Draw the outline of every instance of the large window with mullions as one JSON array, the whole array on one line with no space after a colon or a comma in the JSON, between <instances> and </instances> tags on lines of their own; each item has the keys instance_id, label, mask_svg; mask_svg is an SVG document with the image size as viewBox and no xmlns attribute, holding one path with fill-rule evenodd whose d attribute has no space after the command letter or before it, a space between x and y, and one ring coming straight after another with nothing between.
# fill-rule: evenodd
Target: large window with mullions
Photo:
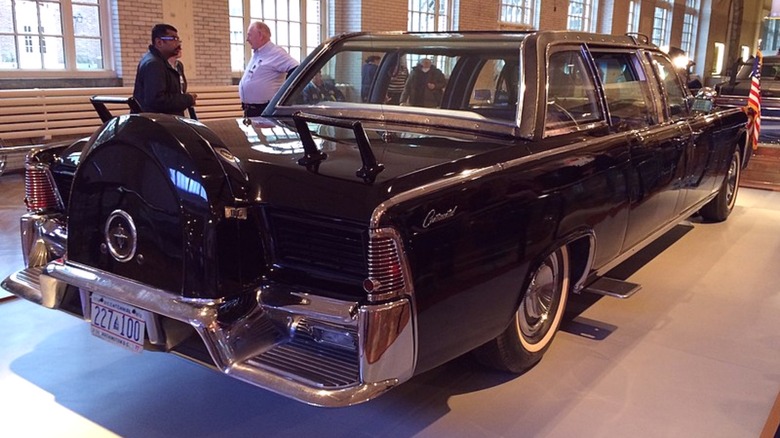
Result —
<instances>
[{"instance_id":1,"label":"large window with mullions","mask_svg":"<svg viewBox=\"0 0 780 438\"><path fill-rule=\"evenodd\" d=\"M103 36L108 34L107 27L107 0L0 0L0 70L49 71L83 71L106 70L112 67L106 62L111 43Z\"/></svg>"},{"instance_id":2,"label":"large window with mullions","mask_svg":"<svg viewBox=\"0 0 780 438\"><path fill-rule=\"evenodd\" d=\"M500 4L500 22L509 24L518 25L530 28L539 28L539 0L502 0Z\"/></svg>"},{"instance_id":3,"label":"large window with mullions","mask_svg":"<svg viewBox=\"0 0 780 438\"><path fill-rule=\"evenodd\" d=\"M652 43L660 47L668 48L670 41L670 34L673 2L669 0L663 0L657 3L654 11L653 26L651 39Z\"/></svg>"},{"instance_id":4,"label":"large window with mullions","mask_svg":"<svg viewBox=\"0 0 780 438\"><path fill-rule=\"evenodd\" d=\"M229 0L230 39L231 55L231 69L235 72L243 71L251 55L251 49L246 42L246 30L249 24L254 21L261 21L268 25L272 32L271 41L288 51L292 57L300 61L318 45L322 42L324 35L324 16L325 0Z\"/></svg>"},{"instance_id":5,"label":"large window with mullions","mask_svg":"<svg viewBox=\"0 0 780 438\"><path fill-rule=\"evenodd\" d=\"M453 18L454 4L457 0L409 0L408 5L408 30L415 32L449 31L455 29Z\"/></svg>"},{"instance_id":6,"label":"large window with mullions","mask_svg":"<svg viewBox=\"0 0 780 438\"><path fill-rule=\"evenodd\" d=\"M700 5L698 0L686 0L685 12L683 18L683 23L681 43L681 49L686 52L688 58L694 58L695 56L699 9Z\"/></svg>"},{"instance_id":7,"label":"large window with mullions","mask_svg":"<svg viewBox=\"0 0 780 438\"><path fill-rule=\"evenodd\" d=\"M567 19L567 29L570 30L577 31L594 32L596 29L596 12L598 1L586 0L570 0L569 3Z\"/></svg>"}]
</instances>

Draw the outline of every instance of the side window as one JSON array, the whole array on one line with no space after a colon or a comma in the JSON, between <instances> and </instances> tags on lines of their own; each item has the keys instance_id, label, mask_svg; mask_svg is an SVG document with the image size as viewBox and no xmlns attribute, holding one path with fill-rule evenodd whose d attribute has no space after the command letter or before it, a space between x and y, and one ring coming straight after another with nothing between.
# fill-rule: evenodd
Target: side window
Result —
<instances>
[{"instance_id":1,"label":"side window","mask_svg":"<svg viewBox=\"0 0 780 438\"><path fill-rule=\"evenodd\" d=\"M668 106L671 119L676 120L688 116L689 112L687 97L676 71L670 61L664 57L653 53L651 57L654 67L666 93L666 105Z\"/></svg>"},{"instance_id":2,"label":"side window","mask_svg":"<svg viewBox=\"0 0 780 438\"><path fill-rule=\"evenodd\" d=\"M565 50L552 53L548 61L546 114L545 119L545 134L549 135L581 129L584 125L604 119L604 115L600 107L593 79L590 75L580 51L576 50Z\"/></svg>"},{"instance_id":3,"label":"side window","mask_svg":"<svg viewBox=\"0 0 780 438\"><path fill-rule=\"evenodd\" d=\"M487 117L514 120L516 116L519 66L517 57L508 59L489 59L482 61L480 69L468 100L468 108Z\"/></svg>"},{"instance_id":4,"label":"side window","mask_svg":"<svg viewBox=\"0 0 780 438\"><path fill-rule=\"evenodd\" d=\"M651 103L652 99L648 95L649 90L646 78L635 55L627 53L593 53L594 58L604 90L608 108L613 126L621 130L628 130L644 128L654 123Z\"/></svg>"},{"instance_id":5,"label":"side window","mask_svg":"<svg viewBox=\"0 0 780 438\"><path fill-rule=\"evenodd\" d=\"M469 102L469 108L476 108L494 105L500 101L506 102L507 96L501 95L497 88L498 81L506 63L500 59L491 59L484 62L476 80Z\"/></svg>"}]
</instances>

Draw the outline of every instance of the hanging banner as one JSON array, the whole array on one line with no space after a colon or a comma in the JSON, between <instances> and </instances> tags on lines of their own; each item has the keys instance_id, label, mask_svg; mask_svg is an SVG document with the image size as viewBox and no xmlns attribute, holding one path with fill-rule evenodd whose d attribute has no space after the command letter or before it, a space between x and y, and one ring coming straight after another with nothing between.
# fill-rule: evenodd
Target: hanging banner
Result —
<instances>
[{"instance_id":1,"label":"hanging banner","mask_svg":"<svg viewBox=\"0 0 780 438\"><path fill-rule=\"evenodd\" d=\"M780 0L772 0L772 5L770 14L769 18L778 19L780 19Z\"/></svg>"}]
</instances>

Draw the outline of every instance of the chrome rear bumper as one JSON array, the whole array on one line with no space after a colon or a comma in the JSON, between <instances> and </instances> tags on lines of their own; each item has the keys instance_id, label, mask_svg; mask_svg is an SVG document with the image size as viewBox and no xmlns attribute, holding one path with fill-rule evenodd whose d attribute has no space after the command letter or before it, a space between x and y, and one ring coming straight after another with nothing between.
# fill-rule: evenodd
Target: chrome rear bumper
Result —
<instances>
[{"instance_id":1,"label":"chrome rear bumper","mask_svg":"<svg viewBox=\"0 0 780 438\"><path fill-rule=\"evenodd\" d=\"M332 407L347 406L370 400L413 376L416 358L415 320L411 302L407 299L400 299L386 304L368 305L325 298L286 285L268 284L256 292L257 305L243 316L228 322L220 314L226 303L222 300L187 299L175 294L86 266L57 259L42 268L30 268L7 277L2 286L16 295L54 309L60 308L67 284L79 288L82 309L85 319L90 319L89 299L91 293L97 293L151 312L151 319L146 323L150 343L170 349L159 321L161 316L189 324L198 333L217 368L232 377L312 405Z\"/></svg>"}]
</instances>

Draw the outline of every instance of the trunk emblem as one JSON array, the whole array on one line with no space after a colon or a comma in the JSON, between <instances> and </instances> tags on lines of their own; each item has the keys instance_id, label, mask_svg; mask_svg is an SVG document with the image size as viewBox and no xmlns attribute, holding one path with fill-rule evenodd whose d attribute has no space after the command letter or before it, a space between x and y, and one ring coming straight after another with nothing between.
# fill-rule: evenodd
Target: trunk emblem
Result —
<instances>
[{"instance_id":1,"label":"trunk emblem","mask_svg":"<svg viewBox=\"0 0 780 438\"><path fill-rule=\"evenodd\" d=\"M117 209L111 213L105 223L104 232L104 239L109 251L113 258L120 262L128 262L133 258L136 252L137 244L137 233L135 224L131 216L123 210Z\"/></svg>"},{"instance_id":2,"label":"trunk emblem","mask_svg":"<svg viewBox=\"0 0 780 438\"><path fill-rule=\"evenodd\" d=\"M457 205L444 212L438 212L434 209L430 210L426 216L423 220L422 225L423 228L428 228L432 225L438 222L446 220L452 218L457 212L458 207Z\"/></svg>"}]
</instances>

